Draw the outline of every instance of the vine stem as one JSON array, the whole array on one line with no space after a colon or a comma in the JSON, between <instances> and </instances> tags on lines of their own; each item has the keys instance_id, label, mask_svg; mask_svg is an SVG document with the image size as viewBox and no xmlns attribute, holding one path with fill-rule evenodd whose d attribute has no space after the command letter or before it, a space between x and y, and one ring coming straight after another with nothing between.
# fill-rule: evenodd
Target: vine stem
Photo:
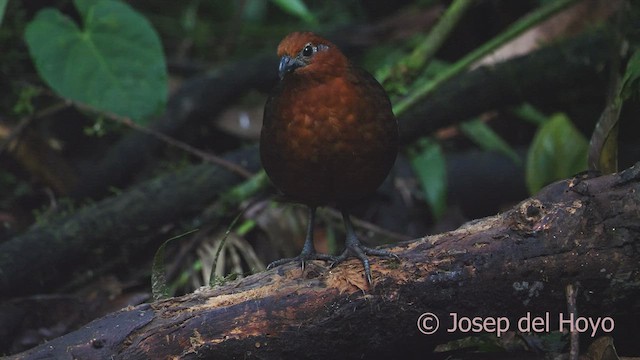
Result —
<instances>
[{"instance_id":1,"label":"vine stem","mask_svg":"<svg viewBox=\"0 0 640 360\"><path fill-rule=\"evenodd\" d=\"M579 0L557 0L539 8L516 22L503 32L468 54L442 72L431 81L427 82L412 90L410 94L395 103L394 108L394 113L399 116L423 98L429 95L443 83L468 69L473 63L496 50L499 47L518 36L530 28L578 1Z\"/></svg>"}]
</instances>

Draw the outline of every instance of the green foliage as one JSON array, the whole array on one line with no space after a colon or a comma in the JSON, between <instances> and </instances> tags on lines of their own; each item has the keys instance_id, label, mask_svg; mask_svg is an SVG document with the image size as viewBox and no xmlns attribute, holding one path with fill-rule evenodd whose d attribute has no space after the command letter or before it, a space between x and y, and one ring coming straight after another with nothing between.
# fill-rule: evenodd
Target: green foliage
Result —
<instances>
[{"instance_id":1,"label":"green foliage","mask_svg":"<svg viewBox=\"0 0 640 360\"><path fill-rule=\"evenodd\" d=\"M246 235L255 228L257 224L254 220L250 219L246 219L240 224L236 230L236 233L240 236L244 236Z\"/></svg>"},{"instance_id":2,"label":"green foliage","mask_svg":"<svg viewBox=\"0 0 640 360\"><path fill-rule=\"evenodd\" d=\"M153 299L158 300L169 297L177 288L186 284L193 273L203 269L203 265L201 261L196 262L189 271L183 272L179 279L176 280L174 284L169 284L166 277L165 254L166 246L172 241L197 231L193 230L167 240L157 249L153 259L151 280ZM252 196L266 185L267 180L265 172L260 173L234 187L225 193L217 204L215 211L219 212L220 216L224 216L232 208L239 205L239 203ZM224 235L217 243L210 274L209 281L210 286L219 285L227 281L235 275L223 277L216 275L215 271L219 260L223 251L228 244L227 240L244 213L244 210L239 212L227 228ZM255 228L256 224L254 220L245 220L235 230L235 234L242 236ZM245 255L245 261L250 264L255 263ZM241 247L236 244L231 244L230 247L234 247L233 251Z\"/></svg>"},{"instance_id":3,"label":"green foliage","mask_svg":"<svg viewBox=\"0 0 640 360\"><path fill-rule=\"evenodd\" d=\"M34 114L35 110L32 100L41 93L40 89L36 88L32 86L27 86L20 89L17 100L13 107L12 112L16 115L21 116Z\"/></svg>"},{"instance_id":4,"label":"green foliage","mask_svg":"<svg viewBox=\"0 0 640 360\"><path fill-rule=\"evenodd\" d=\"M41 10L27 26L25 38L39 74L51 88L63 97L89 105L97 109L129 117L134 121L141 122L164 107L167 95L167 74L161 43L156 33L147 20L128 5L115 0L74 0L83 22L81 29L71 18L52 8Z\"/></svg>"},{"instance_id":5,"label":"green foliage","mask_svg":"<svg viewBox=\"0 0 640 360\"><path fill-rule=\"evenodd\" d=\"M447 182L446 173L446 165L443 152L439 144L433 140L427 139L423 139L419 141L417 148L409 150L409 155L412 166L416 172L421 186L424 192L426 201L427 201L435 217L438 218L443 214L446 208L446 186Z\"/></svg>"},{"instance_id":6,"label":"green foliage","mask_svg":"<svg viewBox=\"0 0 640 360\"><path fill-rule=\"evenodd\" d=\"M629 60L624 74L619 84L615 90L615 98L607 98L607 103L596 125L590 140L590 145L588 163L590 169L599 171L603 174L610 174L618 171L618 160L619 140L618 142L620 113L624 102L631 97L640 98L640 67L640 49L636 49Z\"/></svg>"},{"instance_id":7,"label":"green foliage","mask_svg":"<svg viewBox=\"0 0 640 360\"><path fill-rule=\"evenodd\" d=\"M547 121L548 117L536 108L530 104L525 103L512 110L515 115L528 122L539 126L543 124Z\"/></svg>"},{"instance_id":8,"label":"green foliage","mask_svg":"<svg viewBox=\"0 0 640 360\"><path fill-rule=\"evenodd\" d=\"M473 0L454 0L434 25L425 36L423 40L416 44L410 54L406 57L397 62L388 74L394 82L402 82L402 79L412 78L422 70L426 69L435 54L456 27L458 23L463 17L469 7L473 4ZM389 78L385 77L380 80L386 83Z\"/></svg>"},{"instance_id":9,"label":"green foliage","mask_svg":"<svg viewBox=\"0 0 640 360\"><path fill-rule=\"evenodd\" d=\"M84 128L83 129L84 134L88 136L103 137L109 132L107 130L109 126L107 121L101 116L94 120L93 124Z\"/></svg>"},{"instance_id":10,"label":"green foliage","mask_svg":"<svg viewBox=\"0 0 640 360\"><path fill-rule=\"evenodd\" d=\"M4 16L6 7L8 3L8 0L0 0L0 25L2 25L2 23Z\"/></svg>"},{"instance_id":11,"label":"green foliage","mask_svg":"<svg viewBox=\"0 0 640 360\"><path fill-rule=\"evenodd\" d=\"M309 10L305 4L302 0L272 0L273 3L279 7L284 11L290 14L299 18L305 22L311 24L316 24L317 20L313 14Z\"/></svg>"},{"instance_id":12,"label":"green foliage","mask_svg":"<svg viewBox=\"0 0 640 360\"><path fill-rule=\"evenodd\" d=\"M462 123L460 127L464 134L481 147L482 149L490 151L495 151L503 154L510 158L517 164L521 164L521 159L512 147L489 127L486 123L478 119Z\"/></svg>"},{"instance_id":13,"label":"green foliage","mask_svg":"<svg viewBox=\"0 0 640 360\"><path fill-rule=\"evenodd\" d=\"M221 214L227 212L230 207L239 205L243 200L249 198L265 187L268 182L266 174L263 170L257 174L238 185L237 185L221 196L218 210ZM220 241L214 257L208 284L212 286L219 284L222 279L215 273L219 259L231 232L244 213L245 209L238 213L226 230L224 235ZM255 221L246 219L236 231L236 234L242 236L252 230L256 225Z\"/></svg>"},{"instance_id":14,"label":"green foliage","mask_svg":"<svg viewBox=\"0 0 640 360\"><path fill-rule=\"evenodd\" d=\"M228 192L222 195L221 202L231 205L238 204L254 195L267 186L269 182L265 172L262 170L250 178L229 190Z\"/></svg>"},{"instance_id":15,"label":"green foliage","mask_svg":"<svg viewBox=\"0 0 640 360\"><path fill-rule=\"evenodd\" d=\"M626 70L621 83L622 87L618 101L623 101L634 95L636 96L640 96L640 81L638 81L640 78L640 48L634 52L627 65Z\"/></svg>"},{"instance_id":16,"label":"green foliage","mask_svg":"<svg viewBox=\"0 0 640 360\"><path fill-rule=\"evenodd\" d=\"M533 140L528 153L526 168L526 181L530 193L534 194L544 186L556 180L569 177L587 168L587 157L588 143L584 136L577 130L565 114L553 114L548 121L539 128Z\"/></svg>"},{"instance_id":17,"label":"green foliage","mask_svg":"<svg viewBox=\"0 0 640 360\"><path fill-rule=\"evenodd\" d=\"M399 116L416 103L432 93L442 84L468 69L475 62L494 51L503 45L539 23L547 19L554 14L559 12L578 0L557 0L544 5L515 22L508 28L481 46L469 53L453 64L431 81L412 88L411 92L405 97L393 103L394 113Z\"/></svg>"},{"instance_id":18,"label":"green foliage","mask_svg":"<svg viewBox=\"0 0 640 360\"><path fill-rule=\"evenodd\" d=\"M240 211L236 216L227 228L223 236L220 240L214 257L209 279L209 286L220 285L224 283L223 279L217 276L215 272L217 267L217 265L228 238L232 230L241 217L244 213L244 211Z\"/></svg>"}]
</instances>

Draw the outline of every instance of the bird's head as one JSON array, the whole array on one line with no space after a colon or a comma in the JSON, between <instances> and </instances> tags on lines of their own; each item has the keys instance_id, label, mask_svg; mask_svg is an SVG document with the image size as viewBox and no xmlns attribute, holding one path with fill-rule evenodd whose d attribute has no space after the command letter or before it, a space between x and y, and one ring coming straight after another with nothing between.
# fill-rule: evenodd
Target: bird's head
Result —
<instances>
[{"instance_id":1,"label":"bird's head","mask_svg":"<svg viewBox=\"0 0 640 360\"><path fill-rule=\"evenodd\" d=\"M325 77L338 76L346 69L348 62L346 58L336 46L327 40L310 32L294 32L285 37L280 43L278 47L278 56L281 58L278 71L281 79L290 74L294 74L298 76Z\"/></svg>"}]
</instances>

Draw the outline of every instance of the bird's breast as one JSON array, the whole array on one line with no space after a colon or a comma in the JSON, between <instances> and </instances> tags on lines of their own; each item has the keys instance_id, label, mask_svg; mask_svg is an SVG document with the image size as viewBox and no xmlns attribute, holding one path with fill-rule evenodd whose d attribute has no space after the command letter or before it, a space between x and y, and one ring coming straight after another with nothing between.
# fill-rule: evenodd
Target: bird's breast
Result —
<instances>
[{"instance_id":1,"label":"bird's breast","mask_svg":"<svg viewBox=\"0 0 640 360\"><path fill-rule=\"evenodd\" d=\"M336 79L331 82L317 85L302 91L295 91L285 98L289 99L278 120L280 142L291 151L290 156L315 162L321 158L343 157L347 154L354 154L359 144L359 140L373 137L371 126L366 126L372 119L365 107L358 103L353 91L343 79Z\"/></svg>"},{"instance_id":2,"label":"bird's breast","mask_svg":"<svg viewBox=\"0 0 640 360\"><path fill-rule=\"evenodd\" d=\"M283 84L281 92L267 104L261 139L261 155L265 169L276 187L293 198L309 203L336 203L362 197L374 191L387 174L397 151L397 126L387 98L379 99L343 78L336 78L321 83L307 84Z\"/></svg>"}]
</instances>

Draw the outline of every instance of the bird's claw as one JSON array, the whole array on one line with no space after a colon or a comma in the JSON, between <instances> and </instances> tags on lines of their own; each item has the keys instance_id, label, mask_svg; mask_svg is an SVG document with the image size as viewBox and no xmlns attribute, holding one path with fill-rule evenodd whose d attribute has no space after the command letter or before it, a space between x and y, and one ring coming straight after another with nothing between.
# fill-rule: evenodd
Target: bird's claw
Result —
<instances>
[{"instance_id":1,"label":"bird's claw","mask_svg":"<svg viewBox=\"0 0 640 360\"><path fill-rule=\"evenodd\" d=\"M399 261L399 257L395 254L385 250L370 248L359 243L348 245L342 254L333 261L330 266L332 268L352 256L357 258L363 263L366 278L368 286L372 284L372 279L371 275L369 258L366 256L392 257Z\"/></svg>"}]
</instances>

